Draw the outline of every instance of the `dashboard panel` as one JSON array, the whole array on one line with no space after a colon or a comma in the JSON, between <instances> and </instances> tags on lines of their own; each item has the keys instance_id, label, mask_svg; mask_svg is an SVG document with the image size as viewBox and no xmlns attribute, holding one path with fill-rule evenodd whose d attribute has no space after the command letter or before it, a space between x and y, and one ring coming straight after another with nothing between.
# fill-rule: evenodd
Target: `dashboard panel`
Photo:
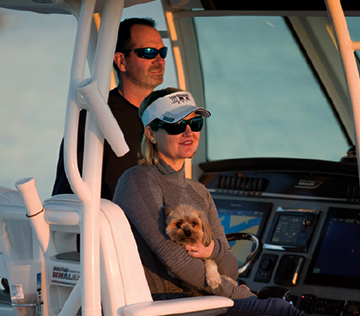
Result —
<instances>
[{"instance_id":1,"label":"dashboard panel","mask_svg":"<svg viewBox=\"0 0 360 316\"><path fill-rule=\"evenodd\" d=\"M263 245L262 253L250 271L240 276L239 280L247 285L252 291L257 292L264 288L275 289L283 288L290 290L290 299L296 307L314 315L360 315L360 216L359 183L356 164L304 160L282 159L267 159L247 160L235 160L205 163L200 166L205 172L200 180L210 192L218 209L220 219L226 233L245 231L258 235ZM251 245L230 243L240 265L251 249Z\"/></svg>"}]
</instances>

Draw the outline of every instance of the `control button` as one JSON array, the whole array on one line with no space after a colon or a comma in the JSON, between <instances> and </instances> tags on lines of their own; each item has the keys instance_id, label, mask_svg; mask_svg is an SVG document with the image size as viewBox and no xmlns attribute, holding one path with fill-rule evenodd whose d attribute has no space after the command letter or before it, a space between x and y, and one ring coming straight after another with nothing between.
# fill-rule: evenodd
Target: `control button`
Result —
<instances>
[{"instance_id":1,"label":"control button","mask_svg":"<svg viewBox=\"0 0 360 316\"><path fill-rule=\"evenodd\" d=\"M312 314L314 305L317 299L318 298L314 295L308 294L303 294L300 299L299 305L299 309L303 311L308 314Z\"/></svg>"},{"instance_id":2,"label":"control button","mask_svg":"<svg viewBox=\"0 0 360 316\"><path fill-rule=\"evenodd\" d=\"M265 258L261 261L260 265L261 269L265 271L269 270L273 265L273 263L271 259L269 258Z\"/></svg>"},{"instance_id":3,"label":"control button","mask_svg":"<svg viewBox=\"0 0 360 316\"><path fill-rule=\"evenodd\" d=\"M312 222L313 221L309 218L305 218L303 221L303 226L304 226L308 227L311 226Z\"/></svg>"},{"instance_id":4,"label":"control button","mask_svg":"<svg viewBox=\"0 0 360 316\"><path fill-rule=\"evenodd\" d=\"M256 273L254 280L256 282L269 283L278 257L278 255L268 254L263 254L260 260L259 266Z\"/></svg>"},{"instance_id":5,"label":"control button","mask_svg":"<svg viewBox=\"0 0 360 316\"><path fill-rule=\"evenodd\" d=\"M323 298L318 298L318 299L314 307L314 313L320 314L333 315L340 315L342 312L344 307L345 301L339 300L335 300Z\"/></svg>"}]
</instances>

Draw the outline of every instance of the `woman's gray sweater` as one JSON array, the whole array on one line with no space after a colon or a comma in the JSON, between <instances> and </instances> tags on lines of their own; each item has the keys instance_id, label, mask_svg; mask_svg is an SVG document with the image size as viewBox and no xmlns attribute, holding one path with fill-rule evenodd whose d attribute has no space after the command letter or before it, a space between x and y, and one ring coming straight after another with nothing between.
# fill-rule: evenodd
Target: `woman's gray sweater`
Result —
<instances>
[{"instance_id":1,"label":"woman's gray sweater","mask_svg":"<svg viewBox=\"0 0 360 316\"><path fill-rule=\"evenodd\" d=\"M219 273L237 279L238 260L232 253L219 220L215 205L207 189L200 183L186 178L184 168L177 172L161 160L156 167L151 167L145 164L131 168L124 173L119 180L115 190L113 201L122 208L130 222L135 237L147 280L154 300L169 299L190 296L182 287L180 279L206 293L228 297L234 299L239 299L251 297L256 298L245 286L236 286L223 278L218 288L212 289L206 285L205 276L204 261L200 259L189 256L184 249L170 240L165 233L165 218L162 210L164 206L176 206L180 204L190 204L195 208L203 211L213 231L215 238L215 245L211 257L218 265ZM168 269L179 278L174 278L169 275Z\"/></svg>"}]
</instances>

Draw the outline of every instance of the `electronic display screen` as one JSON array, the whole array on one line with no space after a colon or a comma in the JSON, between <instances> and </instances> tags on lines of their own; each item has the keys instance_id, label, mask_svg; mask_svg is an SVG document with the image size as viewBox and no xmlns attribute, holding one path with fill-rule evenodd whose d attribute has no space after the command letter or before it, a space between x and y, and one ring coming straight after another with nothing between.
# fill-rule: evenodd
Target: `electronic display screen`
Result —
<instances>
[{"instance_id":1,"label":"electronic display screen","mask_svg":"<svg viewBox=\"0 0 360 316\"><path fill-rule=\"evenodd\" d=\"M303 222L304 218L303 216L285 215L280 215L278 221L271 239L272 242L290 244L297 244L298 237L300 234L303 227Z\"/></svg>"},{"instance_id":2,"label":"electronic display screen","mask_svg":"<svg viewBox=\"0 0 360 316\"><path fill-rule=\"evenodd\" d=\"M226 200L214 198L214 201L217 208L219 218L226 234L244 232L255 234L260 238L263 231L268 214L271 210L272 204L268 203L246 202L237 200ZM248 253L252 251L249 241L245 246L244 242L238 241L229 242L233 252L238 259L240 264L242 264Z\"/></svg>"},{"instance_id":3,"label":"electronic display screen","mask_svg":"<svg viewBox=\"0 0 360 316\"><path fill-rule=\"evenodd\" d=\"M311 263L307 275L305 282L309 284L313 284L351 288L360 288L360 271L359 267L360 257L360 210L344 209L330 208L326 219Z\"/></svg>"},{"instance_id":4,"label":"electronic display screen","mask_svg":"<svg viewBox=\"0 0 360 316\"><path fill-rule=\"evenodd\" d=\"M285 209L279 208L275 214L273 222L271 226L270 232L264 245L264 248L269 249L283 251L306 252L310 243L320 212L317 210L295 209Z\"/></svg>"}]
</instances>

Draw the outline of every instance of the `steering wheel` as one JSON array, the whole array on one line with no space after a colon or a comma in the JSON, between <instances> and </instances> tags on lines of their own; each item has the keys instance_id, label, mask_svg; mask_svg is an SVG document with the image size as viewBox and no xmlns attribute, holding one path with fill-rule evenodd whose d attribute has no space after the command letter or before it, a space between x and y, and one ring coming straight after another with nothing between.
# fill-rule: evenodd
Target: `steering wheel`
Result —
<instances>
[{"instance_id":1,"label":"steering wheel","mask_svg":"<svg viewBox=\"0 0 360 316\"><path fill-rule=\"evenodd\" d=\"M257 236L251 233L239 232L241 233L231 233L226 235L228 241L243 240L248 240L252 241L255 246L255 249L247 255L245 262L241 265L239 266L238 271L238 275L242 274L251 268L258 258L262 250L262 246L261 242Z\"/></svg>"}]
</instances>

